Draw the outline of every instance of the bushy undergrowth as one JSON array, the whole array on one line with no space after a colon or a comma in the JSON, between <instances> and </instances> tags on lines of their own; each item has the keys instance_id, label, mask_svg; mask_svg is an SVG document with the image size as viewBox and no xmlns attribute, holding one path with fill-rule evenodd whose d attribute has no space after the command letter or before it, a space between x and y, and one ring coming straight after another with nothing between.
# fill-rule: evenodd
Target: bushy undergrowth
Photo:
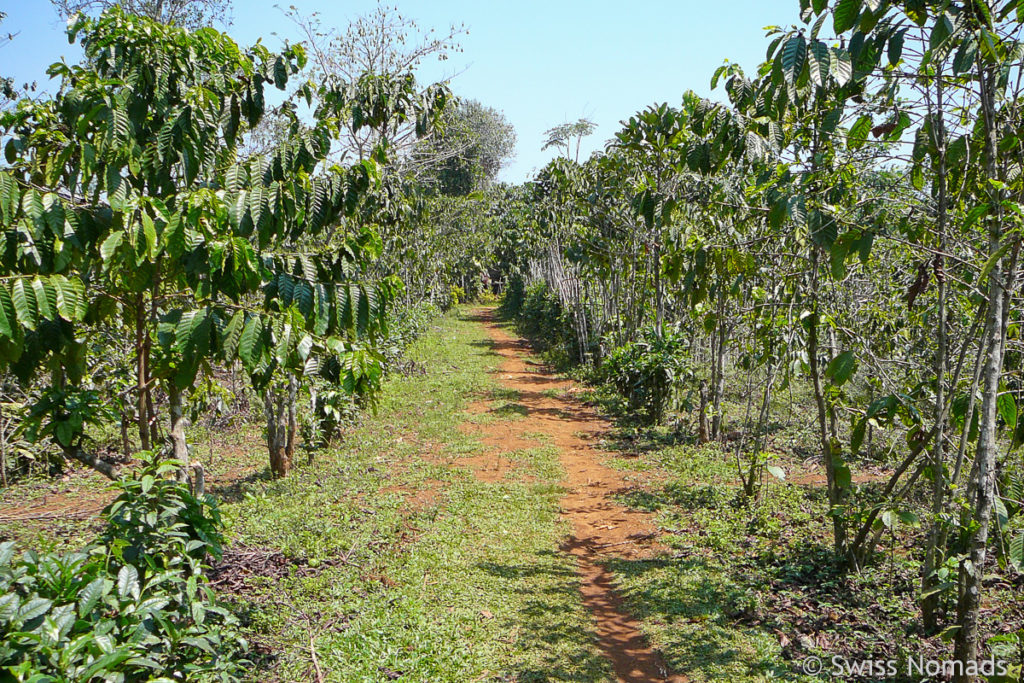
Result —
<instances>
[{"instance_id":1,"label":"bushy undergrowth","mask_svg":"<svg viewBox=\"0 0 1024 683\"><path fill-rule=\"evenodd\" d=\"M561 365L571 363L571 359L578 358L579 341L569 313L563 307L556 293L551 290L545 282L539 281L527 286L517 280L512 282L503 297L500 310L501 314L516 321L522 334L526 336L537 346L547 353L550 359Z\"/></svg>"},{"instance_id":2,"label":"bushy undergrowth","mask_svg":"<svg viewBox=\"0 0 1024 683\"><path fill-rule=\"evenodd\" d=\"M570 341L569 330L563 309L557 297L544 282L538 282L528 287L525 292L523 303L519 315L524 331L549 349L561 345L565 345Z\"/></svg>"},{"instance_id":3,"label":"bushy undergrowth","mask_svg":"<svg viewBox=\"0 0 1024 683\"><path fill-rule=\"evenodd\" d=\"M107 681L236 680L247 645L235 629L235 618L217 603L203 576L205 560L220 557L222 542L220 517L212 497L195 498L184 485L166 477L178 468L173 461L149 462L131 478L119 481L120 495L104 512L108 525L102 537L80 552L42 555L29 550L18 556L13 542L0 545L0 680L47 682L103 680Z\"/></svg>"},{"instance_id":4,"label":"bushy undergrowth","mask_svg":"<svg viewBox=\"0 0 1024 683\"><path fill-rule=\"evenodd\" d=\"M423 334L430 323L438 318L442 312L437 306L429 302L421 302L410 306L395 307L389 315L387 341L383 346L383 351L387 368L391 370L395 369L401 362L409 345Z\"/></svg>"},{"instance_id":5,"label":"bushy undergrowth","mask_svg":"<svg viewBox=\"0 0 1024 683\"><path fill-rule=\"evenodd\" d=\"M686 379L692 376L684 338L673 330L666 330L660 338L652 329L646 329L638 340L612 349L593 372L588 372L587 378L594 382L607 384L626 400L629 411L642 423L657 424L662 422L667 411L677 407L682 386ZM500 310L501 314L517 321L520 331L556 359L562 361L577 358L578 341L573 324L554 292L542 280L527 286L520 280L513 280L505 291Z\"/></svg>"},{"instance_id":6,"label":"bushy undergrowth","mask_svg":"<svg viewBox=\"0 0 1024 683\"><path fill-rule=\"evenodd\" d=\"M626 401L631 412L644 423L656 424L662 421L667 410L674 407L684 379L691 374L686 355L685 340L675 332L666 331L660 337L652 330L646 330L640 340L616 348L603 360L598 377L611 384Z\"/></svg>"},{"instance_id":7,"label":"bushy undergrowth","mask_svg":"<svg viewBox=\"0 0 1024 683\"><path fill-rule=\"evenodd\" d=\"M359 416L361 407L352 394L322 381L314 381L310 389L310 408L302 417L302 438L309 448L322 448L339 435L342 428L354 424ZM425 332L431 322L443 314L437 305L429 302L422 302L408 306L396 306L388 313L387 336L379 346L385 373L412 371L412 366L405 357L407 348Z\"/></svg>"}]
</instances>

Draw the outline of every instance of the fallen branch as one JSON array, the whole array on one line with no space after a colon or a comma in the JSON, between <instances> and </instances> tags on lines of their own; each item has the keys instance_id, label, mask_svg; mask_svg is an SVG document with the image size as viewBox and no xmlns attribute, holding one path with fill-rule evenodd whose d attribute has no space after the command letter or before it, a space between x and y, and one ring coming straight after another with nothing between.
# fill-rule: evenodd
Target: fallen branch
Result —
<instances>
[{"instance_id":1,"label":"fallen branch","mask_svg":"<svg viewBox=\"0 0 1024 683\"><path fill-rule=\"evenodd\" d=\"M119 466L101 459L95 454L85 452L80 447L65 447L63 450L65 457L72 459L84 464L102 474L112 480L116 480L119 478L120 470Z\"/></svg>"},{"instance_id":2,"label":"fallen branch","mask_svg":"<svg viewBox=\"0 0 1024 683\"><path fill-rule=\"evenodd\" d=\"M323 683L323 672L320 666L314 642L314 632L313 632L311 619L307 616L307 621L309 636L309 646L312 662L315 670L317 683Z\"/></svg>"}]
</instances>

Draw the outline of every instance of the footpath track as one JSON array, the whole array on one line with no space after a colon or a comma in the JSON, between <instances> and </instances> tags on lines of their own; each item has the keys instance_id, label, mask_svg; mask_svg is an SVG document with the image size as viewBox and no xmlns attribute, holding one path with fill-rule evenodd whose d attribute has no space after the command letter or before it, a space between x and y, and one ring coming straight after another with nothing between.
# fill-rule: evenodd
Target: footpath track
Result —
<instances>
[{"instance_id":1,"label":"footpath track","mask_svg":"<svg viewBox=\"0 0 1024 683\"><path fill-rule=\"evenodd\" d=\"M649 646L636 620L629 615L602 561L614 558L639 559L656 557L666 550L657 540L658 531L650 514L626 508L613 500L631 487L621 473L603 464L595 443L611 426L592 408L571 396L575 383L557 378L545 366L533 361L527 342L508 333L491 309L479 309L474 318L486 327L494 350L503 359L498 370L501 387L517 392L517 403L526 409L522 420L481 426L487 443L498 444L487 452L500 466L503 443L514 443L524 435L542 433L559 449L559 459L566 473L561 511L573 531L561 548L576 558L583 601L592 614L599 647L611 663L617 678L624 683L655 681L686 682L687 677L669 672L660 653Z\"/></svg>"}]
</instances>

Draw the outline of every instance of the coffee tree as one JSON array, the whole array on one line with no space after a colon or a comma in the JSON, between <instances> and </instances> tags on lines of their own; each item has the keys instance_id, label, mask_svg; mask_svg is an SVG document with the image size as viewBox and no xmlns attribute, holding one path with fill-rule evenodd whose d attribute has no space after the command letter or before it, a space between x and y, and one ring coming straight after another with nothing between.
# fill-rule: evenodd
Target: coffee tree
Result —
<instances>
[{"instance_id":1,"label":"coffee tree","mask_svg":"<svg viewBox=\"0 0 1024 683\"><path fill-rule=\"evenodd\" d=\"M240 361L259 390L279 377L320 373L355 393L371 396L381 375L373 344L398 283L391 279L365 280L366 265L381 249L373 225L399 215L398 201L382 190L383 148L347 167L323 165L340 122L355 118L363 125L382 127L396 118L415 118L424 129L442 92L422 106L397 80L369 75L355 83L300 89L308 104L317 99L313 126L292 125L291 135L266 156L238 158L239 138L265 115L265 87L283 88L305 62L301 46L288 46L277 55L259 44L244 50L213 28L191 32L111 9L97 19L78 18L68 35L81 41L86 61L81 65L54 64L50 73L63 83L53 100L23 103L5 116L7 168L0 172L4 241L1 336L3 364L24 382L45 374L44 387L27 424L34 437L51 436L67 455L114 477L117 467L89 452L87 427L117 418L89 374L101 349L88 343L91 333L114 328L134 336L134 417L142 449L155 449L161 435L155 392L166 394L171 449L176 458L187 463L183 396L213 363ZM271 429L271 467L278 476L287 473L289 450Z\"/></svg>"}]
</instances>

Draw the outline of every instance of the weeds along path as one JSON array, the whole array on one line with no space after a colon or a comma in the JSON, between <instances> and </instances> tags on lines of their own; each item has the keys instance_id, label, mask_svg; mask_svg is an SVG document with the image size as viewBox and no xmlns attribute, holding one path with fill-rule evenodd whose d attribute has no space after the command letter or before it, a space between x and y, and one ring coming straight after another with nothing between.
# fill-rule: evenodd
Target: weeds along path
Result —
<instances>
[{"instance_id":1,"label":"weeds along path","mask_svg":"<svg viewBox=\"0 0 1024 683\"><path fill-rule=\"evenodd\" d=\"M503 453L528 434L542 434L559 452L559 459L566 473L562 512L573 531L561 548L576 558L583 602L592 614L599 647L610 661L618 680L628 683L647 681L686 682L686 677L669 673L661 655L647 644L637 621L628 614L615 588L611 573L601 563L611 558L636 560L653 557L666 550L657 540L658 532L649 514L625 508L613 499L631 487L619 472L601 464L601 456L591 444L610 426L591 408L572 398L573 382L558 379L532 358L525 341L509 334L491 309L478 309L474 317L486 327L496 353L502 358L497 378L501 387L514 392L523 419L479 426L482 438L491 448L485 456L499 469ZM478 474L488 472L487 462L477 466Z\"/></svg>"}]
</instances>

